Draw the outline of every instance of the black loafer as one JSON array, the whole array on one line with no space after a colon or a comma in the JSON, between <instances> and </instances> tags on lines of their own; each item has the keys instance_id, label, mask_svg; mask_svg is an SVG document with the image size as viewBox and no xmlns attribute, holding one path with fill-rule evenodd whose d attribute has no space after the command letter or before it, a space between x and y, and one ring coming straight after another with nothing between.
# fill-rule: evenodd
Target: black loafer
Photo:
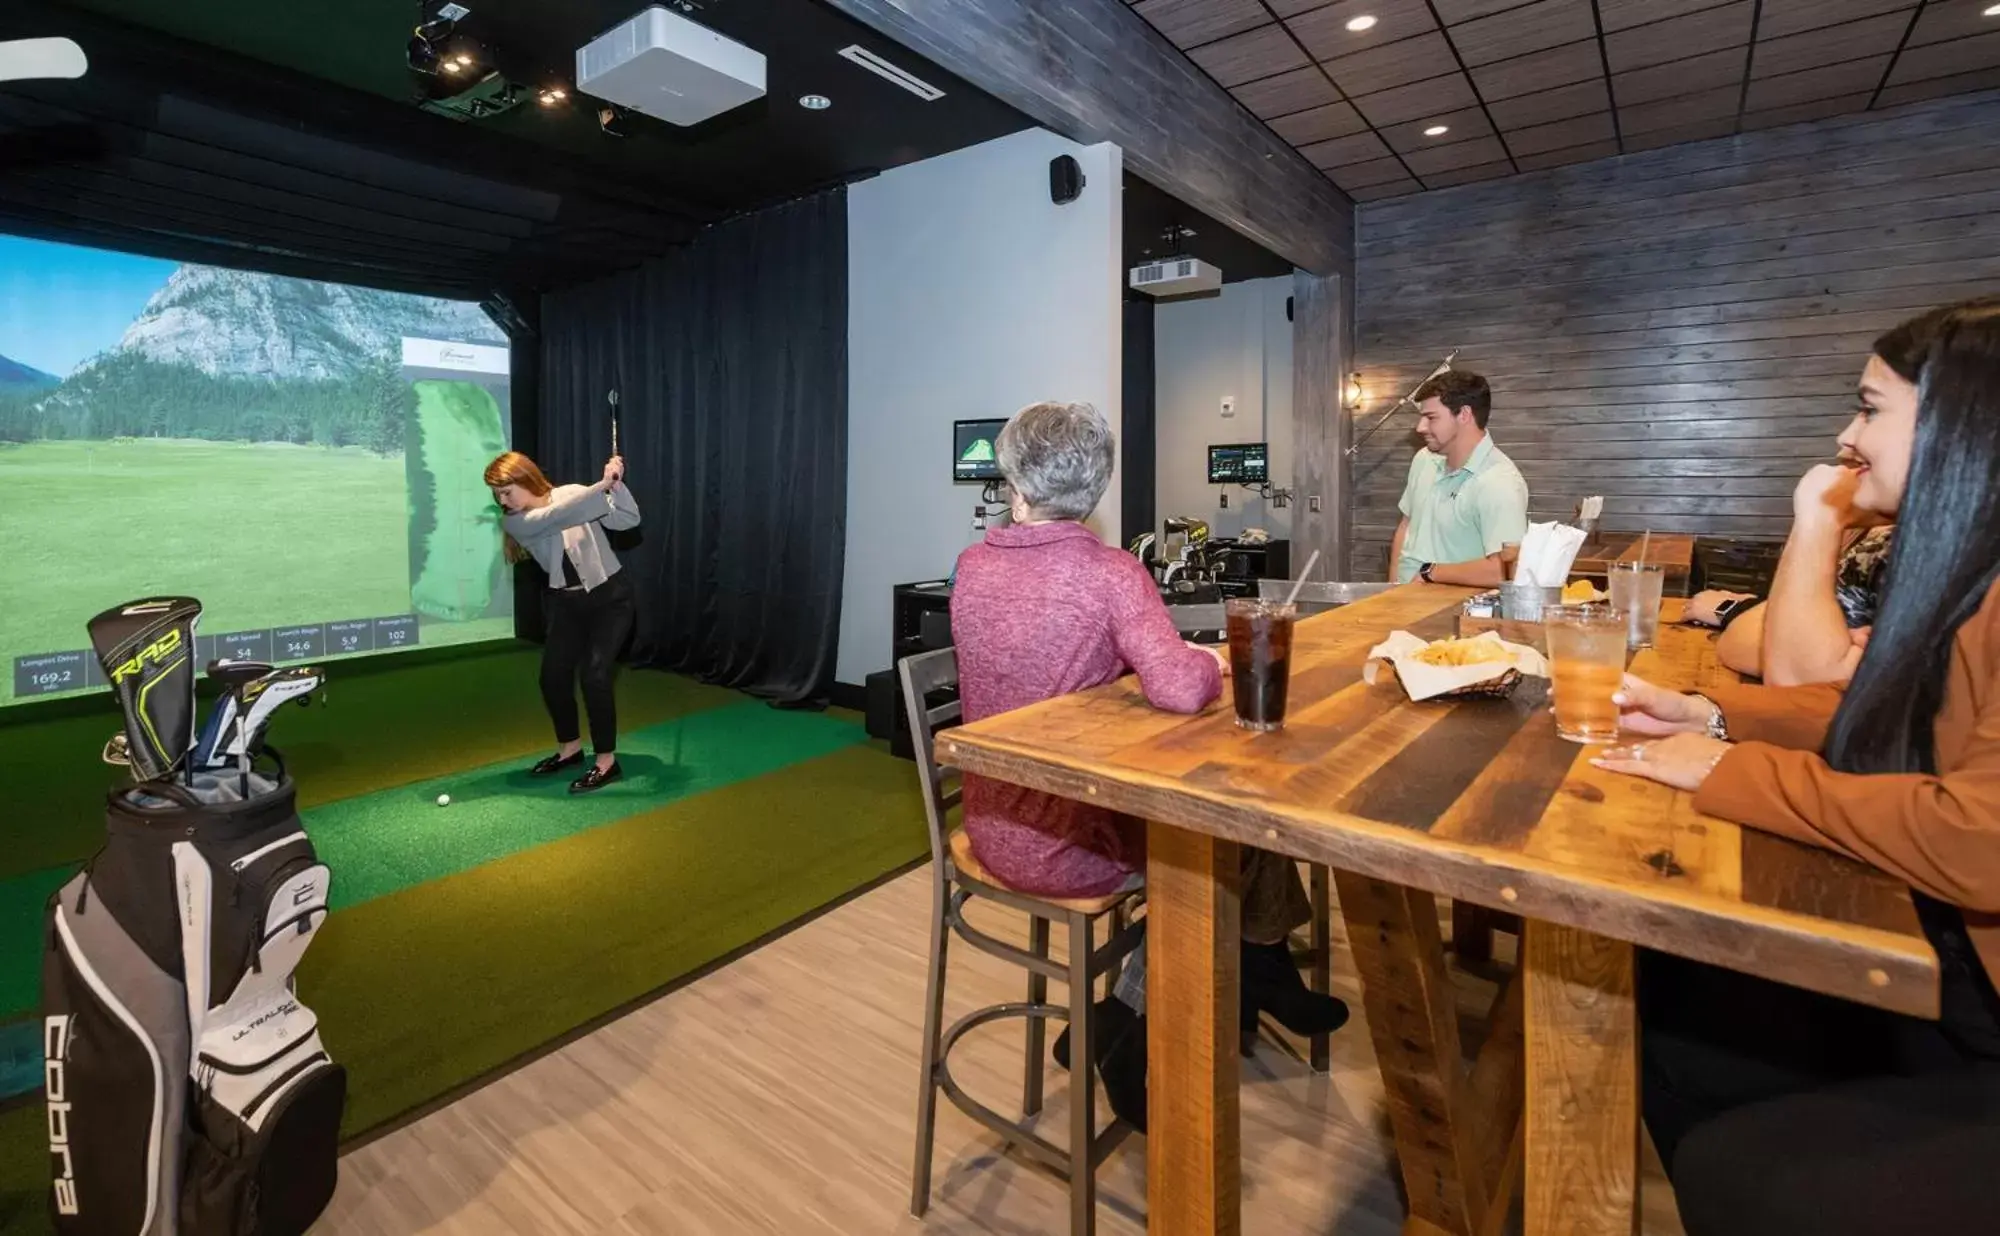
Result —
<instances>
[{"instance_id":1,"label":"black loafer","mask_svg":"<svg viewBox=\"0 0 2000 1236\"><path fill-rule=\"evenodd\" d=\"M558 772L581 763L584 759L583 753L579 751L569 756L552 755L539 761L528 770L530 775L539 777L552 775Z\"/></svg>"},{"instance_id":2,"label":"black loafer","mask_svg":"<svg viewBox=\"0 0 2000 1236\"><path fill-rule=\"evenodd\" d=\"M593 792L615 781L622 780L622 768L615 762L607 768L600 769L594 765L582 776L571 783L568 791L572 794L581 794Z\"/></svg>"}]
</instances>

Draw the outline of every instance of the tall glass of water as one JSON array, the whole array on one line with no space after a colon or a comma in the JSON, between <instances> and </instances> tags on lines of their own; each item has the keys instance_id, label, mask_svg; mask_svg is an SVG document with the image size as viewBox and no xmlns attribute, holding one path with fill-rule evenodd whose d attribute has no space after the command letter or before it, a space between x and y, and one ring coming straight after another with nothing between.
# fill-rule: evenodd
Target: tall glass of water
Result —
<instances>
[{"instance_id":1,"label":"tall glass of water","mask_svg":"<svg viewBox=\"0 0 2000 1236\"><path fill-rule=\"evenodd\" d=\"M1628 625L1627 636L1628 647L1634 649L1653 647L1656 642L1663 587L1663 568L1658 564L1639 562L1620 562L1611 565L1608 571L1610 603L1612 608L1625 616Z\"/></svg>"}]
</instances>

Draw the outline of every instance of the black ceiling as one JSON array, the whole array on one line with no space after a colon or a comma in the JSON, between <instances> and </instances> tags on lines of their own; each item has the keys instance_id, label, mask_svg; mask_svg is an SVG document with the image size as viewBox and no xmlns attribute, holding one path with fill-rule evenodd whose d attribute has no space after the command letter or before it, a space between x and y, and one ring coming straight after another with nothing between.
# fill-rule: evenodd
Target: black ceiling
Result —
<instances>
[{"instance_id":1,"label":"black ceiling","mask_svg":"<svg viewBox=\"0 0 2000 1236\"><path fill-rule=\"evenodd\" d=\"M1173 256L1196 257L1222 269L1224 283L1292 274L1291 263L1130 172L1125 173L1122 217L1125 270L1147 261Z\"/></svg>"},{"instance_id":2,"label":"black ceiling","mask_svg":"<svg viewBox=\"0 0 2000 1236\"><path fill-rule=\"evenodd\" d=\"M591 103L549 110L531 104L490 120L462 123L416 109L404 53L417 13L417 0L78 0L10 0L0 6L0 38L62 34L78 39L92 59L91 73L76 82L12 83L0 96L0 226L33 234L436 294L479 296L498 287L549 287L635 264L720 218L1028 127L1020 114L812 0L702 0L694 19L762 51L768 58L768 98L688 131L641 118L624 139L600 133ZM638 0L474 0L463 29L554 76L572 67L573 49L643 7ZM857 43L944 90L929 104L836 55ZM797 104L806 92L828 96L833 107L814 113Z\"/></svg>"}]
</instances>

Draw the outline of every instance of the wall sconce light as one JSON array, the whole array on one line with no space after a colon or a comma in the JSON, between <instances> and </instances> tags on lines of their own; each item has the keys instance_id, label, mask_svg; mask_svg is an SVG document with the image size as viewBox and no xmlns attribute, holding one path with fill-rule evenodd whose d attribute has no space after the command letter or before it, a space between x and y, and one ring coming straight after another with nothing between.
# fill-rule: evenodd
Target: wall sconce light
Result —
<instances>
[{"instance_id":1,"label":"wall sconce light","mask_svg":"<svg viewBox=\"0 0 2000 1236\"><path fill-rule=\"evenodd\" d=\"M1345 405L1350 410L1356 410L1361 407L1363 394L1360 375L1357 371L1349 374L1345 389Z\"/></svg>"}]
</instances>

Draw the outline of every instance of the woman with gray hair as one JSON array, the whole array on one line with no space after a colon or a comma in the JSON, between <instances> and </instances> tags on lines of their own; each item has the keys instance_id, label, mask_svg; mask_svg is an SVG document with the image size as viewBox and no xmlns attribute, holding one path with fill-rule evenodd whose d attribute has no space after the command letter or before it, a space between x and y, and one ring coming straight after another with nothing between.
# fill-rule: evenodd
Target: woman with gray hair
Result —
<instances>
[{"instance_id":1,"label":"woman with gray hair","mask_svg":"<svg viewBox=\"0 0 2000 1236\"><path fill-rule=\"evenodd\" d=\"M958 559L951 609L964 719L969 722L1137 674L1142 692L1157 709L1197 713L1220 697L1227 655L1182 641L1151 576L1136 557L1105 544L1084 524L1108 488L1116 455L1113 435L1101 414L1089 404L1047 402L1026 406L1007 423L995 443L999 467L1012 491L1010 525L993 529ZM1095 897L1138 884L1144 867L1145 823L1109 810L968 774L963 789L964 827L975 855L991 875L1024 893L1061 898ZM1307 990L1289 956L1288 934L1310 918L1310 906L1294 862L1246 847L1242 901L1244 1027L1254 1030L1260 1007L1297 1034L1331 1032L1348 1018L1344 1003ZM1113 1108L1143 1129L1143 1033L1119 1035L1116 1020L1106 1020L1101 1048L1133 1043L1121 1077L1098 1055ZM1120 986L1135 1013L1144 1003L1129 983Z\"/></svg>"}]
</instances>

